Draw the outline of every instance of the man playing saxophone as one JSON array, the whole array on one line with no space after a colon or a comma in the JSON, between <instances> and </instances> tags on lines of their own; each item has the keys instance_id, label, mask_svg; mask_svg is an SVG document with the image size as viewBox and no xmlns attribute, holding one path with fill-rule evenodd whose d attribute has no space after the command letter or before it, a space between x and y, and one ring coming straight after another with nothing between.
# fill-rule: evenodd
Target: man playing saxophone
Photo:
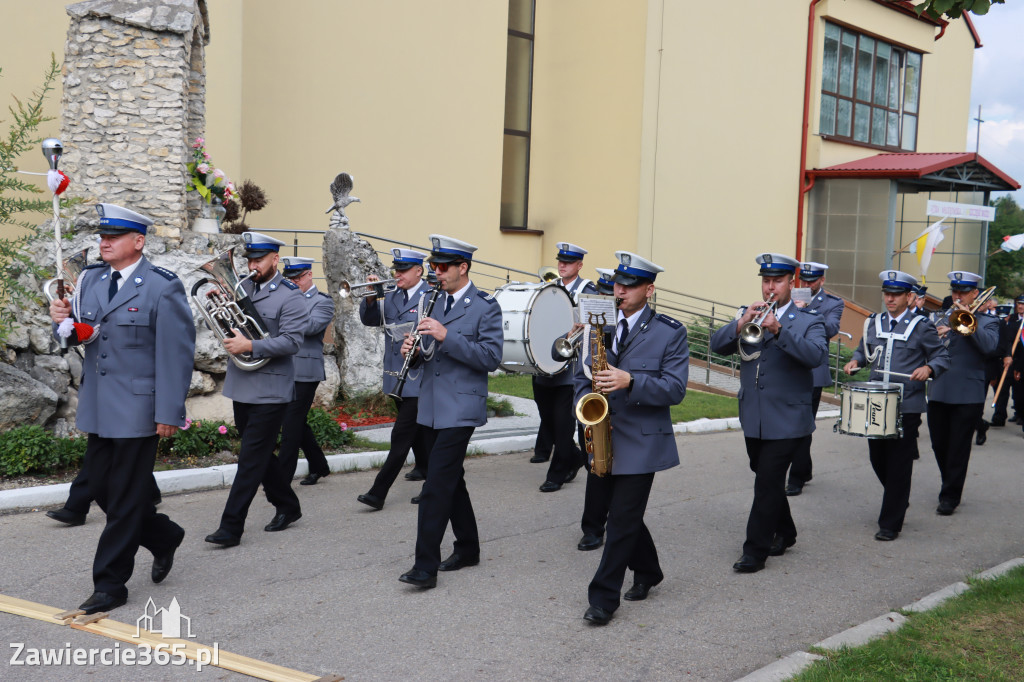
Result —
<instances>
[{"instance_id":1,"label":"man playing saxophone","mask_svg":"<svg viewBox=\"0 0 1024 682\"><path fill-rule=\"evenodd\" d=\"M786 473L797 451L814 430L814 414L812 410L813 369L822 363L828 351L825 324L818 315L792 305L791 297L794 275L800 262L786 256L772 253L756 257L762 281L762 299L742 310L736 322L731 322L716 330L711 339L711 350L721 355L740 354L742 359L739 413L751 470L755 473L754 496L748 520L741 558L732 566L736 571L750 573L763 569L767 556L779 556L795 543L797 534L785 492Z\"/></svg>"},{"instance_id":2,"label":"man playing saxophone","mask_svg":"<svg viewBox=\"0 0 1024 682\"><path fill-rule=\"evenodd\" d=\"M654 279L665 269L635 254L623 251L615 253L620 262L615 272L614 295L619 302L611 345L600 339L598 345L603 347L608 367L591 372L594 354L577 370L574 383L577 402L589 393L600 392L607 400L611 422L611 450L614 455L609 476L591 477L587 484L596 486L596 493L607 499L608 513L605 550L588 590L589 606L583 618L596 625L607 625L620 603L620 595L627 567L634 571L634 583L624 596L627 601L645 600L651 588L664 580L653 538L643 520L655 473L680 464L669 409L683 400L688 377L689 351L685 326L666 315L656 315L647 302L655 291ZM587 453L592 460L596 453Z\"/></svg>"}]
</instances>

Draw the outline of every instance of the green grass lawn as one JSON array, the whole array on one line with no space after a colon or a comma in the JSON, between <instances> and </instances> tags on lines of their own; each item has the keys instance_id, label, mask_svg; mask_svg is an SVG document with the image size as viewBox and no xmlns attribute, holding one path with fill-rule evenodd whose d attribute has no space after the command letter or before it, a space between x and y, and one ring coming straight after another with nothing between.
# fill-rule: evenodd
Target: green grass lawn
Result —
<instances>
[{"instance_id":1,"label":"green grass lawn","mask_svg":"<svg viewBox=\"0 0 1024 682\"><path fill-rule=\"evenodd\" d=\"M689 389L683 402L671 408L671 412L673 423L692 421L703 417L714 418L736 417L738 413L738 403L736 398L721 396ZM531 375L517 374L505 374L489 378L489 392L520 397L529 399L533 398Z\"/></svg>"},{"instance_id":2,"label":"green grass lawn","mask_svg":"<svg viewBox=\"0 0 1024 682\"><path fill-rule=\"evenodd\" d=\"M850 681L919 682L977 680L1024 680L1024 567L1020 567L994 580L973 580L971 590L926 613L907 613L908 621L900 629L862 647L835 652L815 651L827 657L792 679L799 682L839 682Z\"/></svg>"}]
</instances>

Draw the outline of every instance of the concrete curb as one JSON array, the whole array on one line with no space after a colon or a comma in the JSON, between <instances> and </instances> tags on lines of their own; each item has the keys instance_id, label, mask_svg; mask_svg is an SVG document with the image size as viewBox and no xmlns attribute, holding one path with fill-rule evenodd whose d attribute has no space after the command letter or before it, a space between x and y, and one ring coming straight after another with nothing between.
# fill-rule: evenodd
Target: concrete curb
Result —
<instances>
[{"instance_id":1,"label":"concrete curb","mask_svg":"<svg viewBox=\"0 0 1024 682\"><path fill-rule=\"evenodd\" d=\"M907 621L907 617L897 612L890 612L820 641L814 647L836 651L845 647L858 647L886 634L897 630ZM735 682L780 682L794 677L823 656L802 651L798 651L753 672ZM942 588L902 608L902 611L921 613L935 608L952 598L969 590L971 585L961 581ZM991 580L1001 576L1013 569L1024 564L1024 557L1010 560L974 575L975 579Z\"/></svg>"}]
</instances>

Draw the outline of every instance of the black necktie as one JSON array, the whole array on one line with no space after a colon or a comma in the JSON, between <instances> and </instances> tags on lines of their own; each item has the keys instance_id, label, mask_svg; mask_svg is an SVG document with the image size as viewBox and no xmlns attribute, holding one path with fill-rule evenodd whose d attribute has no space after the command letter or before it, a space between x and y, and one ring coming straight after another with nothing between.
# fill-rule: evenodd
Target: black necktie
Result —
<instances>
[{"instance_id":1,"label":"black necktie","mask_svg":"<svg viewBox=\"0 0 1024 682\"><path fill-rule=\"evenodd\" d=\"M260 289L260 283L254 283L254 290L253 292L254 294L259 293Z\"/></svg>"},{"instance_id":2,"label":"black necktie","mask_svg":"<svg viewBox=\"0 0 1024 682\"><path fill-rule=\"evenodd\" d=\"M447 297L446 303L444 312L446 316L450 311L454 303L454 297L450 293Z\"/></svg>"},{"instance_id":3,"label":"black necktie","mask_svg":"<svg viewBox=\"0 0 1024 682\"><path fill-rule=\"evenodd\" d=\"M618 342L617 352L621 352L625 344L628 334L629 329L627 320L624 319L619 323L621 328L620 334Z\"/></svg>"},{"instance_id":4,"label":"black necktie","mask_svg":"<svg viewBox=\"0 0 1024 682\"><path fill-rule=\"evenodd\" d=\"M118 271L113 271L111 275L110 280L108 291L108 302L113 299L116 294L118 290L117 282L121 279L121 273Z\"/></svg>"},{"instance_id":5,"label":"black necktie","mask_svg":"<svg viewBox=\"0 0 1024 682\"><path fill-rule=\"evenodd\" d=\"M409 291L407 290L402 290L403 292L403 307L404 307L408 304L409 300Z\"/></svg>"},{"instance_id":6,"label":"black necktie","mask_svg":"<svg viewBox=\"0 0 1024 682\"><path fill-rule=\"evenodd\" d=\"M897 325L897 320L893 319L890 319L890 332L894 331Z\"/></svg>"}]
</instances>

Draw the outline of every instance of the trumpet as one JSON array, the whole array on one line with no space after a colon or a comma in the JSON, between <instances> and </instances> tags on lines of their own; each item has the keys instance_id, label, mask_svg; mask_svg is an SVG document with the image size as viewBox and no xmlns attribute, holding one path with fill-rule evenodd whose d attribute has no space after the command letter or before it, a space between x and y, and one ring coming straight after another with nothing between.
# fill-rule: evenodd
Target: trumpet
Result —
<instances>
[{"instance_id":1,"label":"trumpet","mask_svg":"<svg viewBox=\"0 0 1024 682\"><path fill-rule=\"evenodd\" d=\"M762 325L767 316L776 309L776 304L773 300L776 294L772 293L764 303L768 304L756 318L742 326L739 335L739 339L744 342L750 344L758 344L763 338L764 333Z\"/></svg>"},{"instance_id":2,"label":"trumpet","mask_svg":"<svg viewBox=\"0 0 1024 682\"><path fill-rule=\"evenodd\" d=\"M339 298L346 299L350 297L359 298L371 298L381 299L388 293L397 290L397 279L389 279L385 280L369 281L355 284L351 284L347 281L340 282Z\"/></svg>"},{"instance_id":3,"label":"trumpet","mask_svg":"<svg viewBox=\"0 0 1024 682\"><path fill-rule=\"evenodd\" d=\"M995 292L997 286L991 286L980 295L978 297L968 310L957 309L950 312L948 316L948 325L953 331L962 336L972 336L977 330L977 320L975 316L978 310Z\"/></svg>"},{"instance_id":4,"label":"trumpet","mask_svg":"<svg viewBox=\"0 0 1024 682\"><path fill-rule=\"evenodd\" d=\"M581 344L585 328L582 328L566 337L561 337L555 340L554 345L555 350L562 358L572 358L576 353Z\"/></svg>"}]
</instances>

